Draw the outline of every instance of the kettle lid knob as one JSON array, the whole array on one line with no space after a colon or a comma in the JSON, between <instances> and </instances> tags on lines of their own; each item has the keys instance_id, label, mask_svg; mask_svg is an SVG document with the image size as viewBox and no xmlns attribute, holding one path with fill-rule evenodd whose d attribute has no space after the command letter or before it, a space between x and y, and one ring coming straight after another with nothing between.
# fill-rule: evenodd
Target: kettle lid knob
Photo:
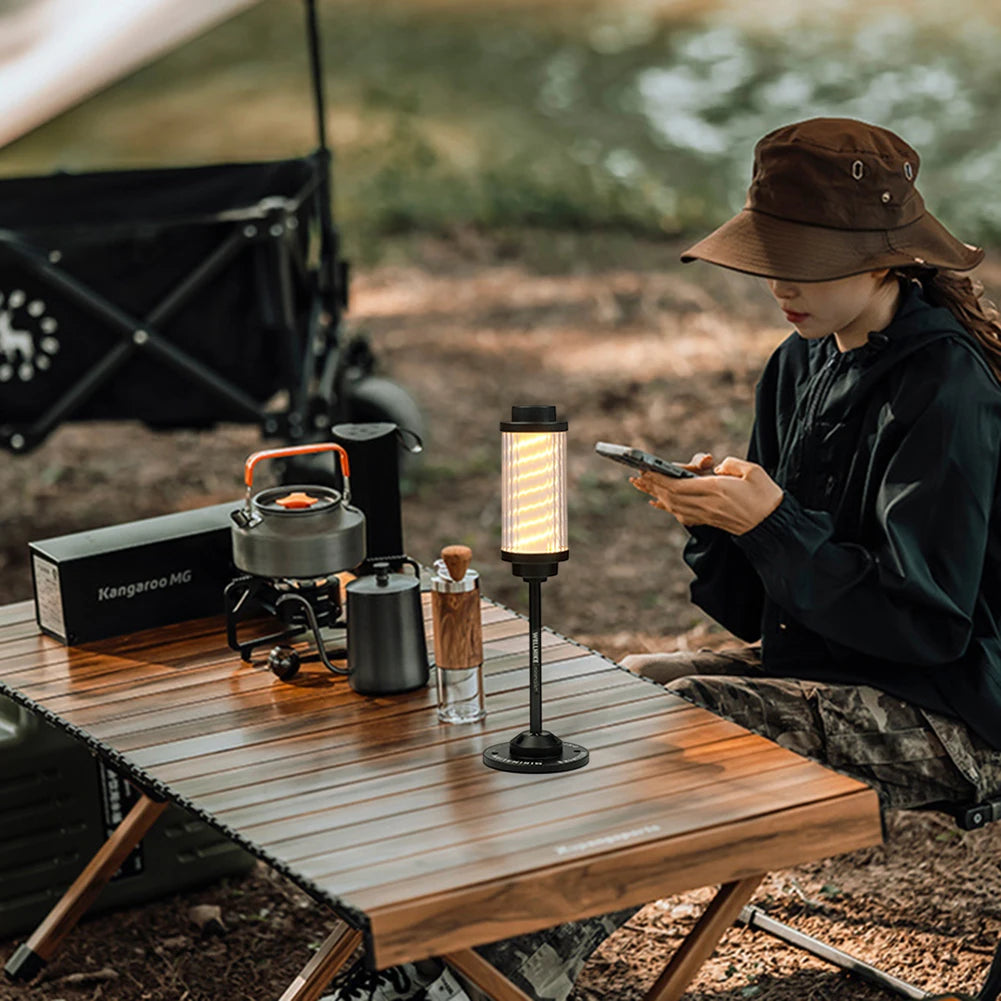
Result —
<instances>
[{"instance_id":1,"label":"kettle lid knob","mask_svg":"<svg viewBox=\"0 0 1001 1001\"><path fill-rule=\"evenodd\" d=\"M372 567L376 574L376 584L380 587L385 587L389 585L390 567L389 561L380 561L372 564Z\"/></svg>"}]
</instances>

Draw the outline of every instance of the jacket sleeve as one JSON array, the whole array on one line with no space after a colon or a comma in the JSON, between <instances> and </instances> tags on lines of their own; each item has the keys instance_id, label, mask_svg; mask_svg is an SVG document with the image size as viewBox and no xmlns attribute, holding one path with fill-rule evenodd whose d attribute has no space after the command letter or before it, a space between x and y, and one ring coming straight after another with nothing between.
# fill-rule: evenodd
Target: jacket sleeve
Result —
<instances>
[{"instance_id":1,"label":"jacket sleeve","mask_svg":"<svg viewBox=\"0 0 1001 1001\"><path fill-rule=\"evenodd\" d=\"M684 560L696 575L690 586L691 600L721 625L743 640L752 642L761 638L761 625L764 591L761 579L748 558L727 532L707 526L690 528L691 536L684 550Z\"/></svg>"},{"instance_id":2,"label":"jacket sleeve","mask_svg":"<svg viewBox=\"0 0 1001 1001\"><path fill-rule=\"evenodd\" d=\"M741 639L750 642L760 639L765 589L753 562L729 533L709 526L696 526L689 529L691 536L684 550L684 559L696 576L689 587L692 601L716 621ZM769 361L756 390L756 414L747 455L749 460L761 464L772 474L777 457L775 407L779 365L777 351Z\"/></svg>"},{"instance_id":3,"label":"jacket sleeve","mask_svg":"<svg viewBox=\"0 0 1001 1001\"><path fill-rule=\"evenodd\" d=\"M734 540L757 569L769 597L796 621L826 638L875 657L923 666L952 662L963 654L971 637L973 612L980 585L995 494L1001 433L1001 392L980 361L966 351L954 352L938 372L930 373L924 384L935 387L910 414L904 401L887 408L888 419L872 451L874 457L882 455L881 441L897 442L881 459L872 459L877 532L867 546L834 540L832 519L826 512L805 509L788 492L776 510L753 529ZM903 412L906 423L892 428Z\"/></svg>"}]
</instances>

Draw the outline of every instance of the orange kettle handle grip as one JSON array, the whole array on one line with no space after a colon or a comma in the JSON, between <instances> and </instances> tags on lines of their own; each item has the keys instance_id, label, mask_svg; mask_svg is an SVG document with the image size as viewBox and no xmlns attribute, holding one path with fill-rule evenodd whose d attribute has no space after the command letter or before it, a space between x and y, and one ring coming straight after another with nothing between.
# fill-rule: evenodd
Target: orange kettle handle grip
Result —
<instances>
[{"instance_id":1,"label":"orange kettle handle grip","mask_svg":"<svg viewBox=\"0 0 1001 1001\"><path fill-rule=\"evenodd\" d=\"M260 461L267 459L331 451L335 451L338 455L341 473L346 480L349 476L349 463L347 451L340 445L330 442L322 442L275 449L258 451L250 455L245 462L244 476L246 486L249 492L252 485L254 468Z\"/></svg>"}]
</instances>

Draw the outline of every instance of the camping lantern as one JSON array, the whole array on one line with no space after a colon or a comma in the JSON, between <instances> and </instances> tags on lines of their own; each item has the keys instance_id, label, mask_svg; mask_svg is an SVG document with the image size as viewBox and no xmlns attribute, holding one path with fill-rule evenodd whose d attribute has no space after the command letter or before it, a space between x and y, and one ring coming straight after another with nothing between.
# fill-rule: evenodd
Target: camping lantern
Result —
<instances>
[{"instance_id":1,"label":"camping lantern","mask_svg":"<svg viewBox=\"0 0 1001 1001\"><path fill-rule=\"evenodd\" d=\"M566 444L567 422L556 420L556 406L514 406L512 410L512 420L501 423L502 443L502 557L515 564L514 573L526 579L538 576L544 579L557 573L559 562L568 559L566 479Z\"/></svg>"},{"instance_id":2,"label":"camping lantern","mask_svg":"<svg viewBox=\"0 0 1001 1001\"><path fill-rule=\"evenodd\" d=\"M559 772L580 768L590 760L586 748L564 741L542 728L541 583L558 572L559 563L568 559L566 475L566 447L567 421L558 420L554 405L513 406L511 420L500 423L502 439L502 558L512 563L512 570L529 584L529 647L530 727L508 742L490 746L483 753L484 764L499 770L519 772Z\"/></svg>"}]
</instances>

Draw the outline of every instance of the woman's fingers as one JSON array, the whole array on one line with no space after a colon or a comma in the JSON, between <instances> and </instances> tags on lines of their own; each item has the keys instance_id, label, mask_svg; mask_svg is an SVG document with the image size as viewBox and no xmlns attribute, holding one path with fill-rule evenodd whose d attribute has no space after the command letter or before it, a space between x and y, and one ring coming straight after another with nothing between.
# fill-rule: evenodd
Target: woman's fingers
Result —
<instances>
[{"instance_id":1,"label":"woman's fingers","mask_svg":"<svg viewBox=\"0 0 1001 1001\"><path fill-rule=\"evenodd\" d=\"M688 463L682 464L684 468L694 471L704 471L712 468L714 464L714 458L710 453L702 452L696 452Z\"/></svg>"},{"instance_id":2,"label":"woman's fingers","mask_svg":"<svg viewBox=\"0 0 1001 1001\"><path fill-rule=\"evenodd\" d=\"M733 456L727 456L715 467L714 472L718 475L727 475L745 477L753 468L759 468L756 464Z\"/></svg>"},{"instance_id":3,"label":"woman's fingers","mask_svg":"<svg viewBox=\"0 0 1001 1001\"><path fill-rule=\"evenodd\" d=\"M760 465L732 456L728 456L711 470L713 474L681 479L670 478L647 470L629 479L632 485L651 497L650 506L670 513L684 526L708 525L739 535L753 528L777 507L783 498L782 490ZM694 456L691 465L704 472L714 461L707 452Z\"/></svg>"},{"instance_id":4,"label":"woman's fingers","mask_svg":"<svg viewBox=\"0 0 1001 1001\"><path fill-rule=\"evenodd\" d=\"M662 494L672 486L677 481L673 479L651 471L646 470L630 479L630 483L642 491L654 495Z\"/></svg>"}]
</instances>

